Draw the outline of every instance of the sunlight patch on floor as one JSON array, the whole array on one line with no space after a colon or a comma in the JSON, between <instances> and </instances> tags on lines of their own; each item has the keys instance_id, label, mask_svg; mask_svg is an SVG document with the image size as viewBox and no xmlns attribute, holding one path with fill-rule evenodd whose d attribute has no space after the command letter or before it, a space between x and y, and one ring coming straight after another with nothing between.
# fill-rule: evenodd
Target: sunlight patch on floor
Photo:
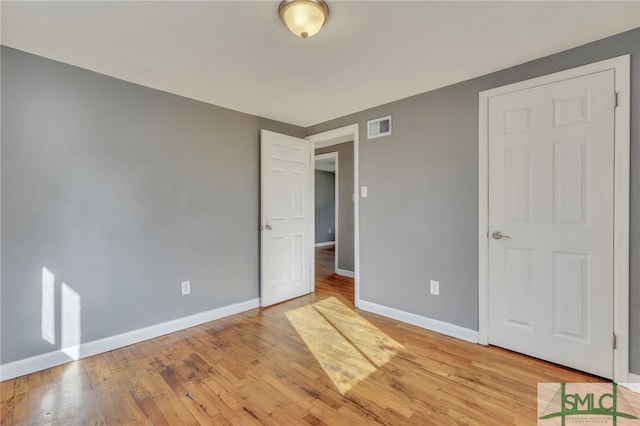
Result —
<instances>
[{"instance_id":1,"label":"sunlight patch on floor","mask_svg":"<svg viewBox=\"0 0 640 426\"><path fill-rule=\"evenodd\" d=\"M351 309L334 297L330 297L321 301L292 310L286 313L288 319L340 393L344 394L352 389L356 385L389 361L397 352L405 348L400 344L378 329Z\"/></svg>"}]
</instances>

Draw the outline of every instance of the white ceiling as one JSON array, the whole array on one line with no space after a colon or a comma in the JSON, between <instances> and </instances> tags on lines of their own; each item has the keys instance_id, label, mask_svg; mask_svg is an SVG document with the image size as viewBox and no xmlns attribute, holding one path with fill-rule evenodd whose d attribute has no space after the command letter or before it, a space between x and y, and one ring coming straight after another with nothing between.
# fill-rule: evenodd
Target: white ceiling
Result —
<instances>
[{"instance_id":1,"label":"white ceiling","mask_svg":"<svg viewBox=\"0 0 640 426\"><path fill-rule=\"evenodd\" d=\"M143 85L244 112L306 127L317 123L525 62L640 26L640 0L621 2L606 1L534 2L328 1L332 13L325 27L318 35L306 40L295 37L282 26L277 15L278 1L124 2L73 1L69 2L2 1L2 44Z\"/></svg>"}]
</instances>

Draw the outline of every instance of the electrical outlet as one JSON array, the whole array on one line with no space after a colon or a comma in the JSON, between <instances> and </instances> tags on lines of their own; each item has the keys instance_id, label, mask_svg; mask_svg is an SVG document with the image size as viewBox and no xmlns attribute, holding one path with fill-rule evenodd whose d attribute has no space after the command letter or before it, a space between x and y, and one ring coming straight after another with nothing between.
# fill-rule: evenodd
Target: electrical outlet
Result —
<instances>
[{"instance_id":1,"label":"electrical outlet","mask_svg":"<svg viewBox=\"0 0 640 426\"><path fill-rule=\"evenodd\" d=\"M190 281L183 281L181 284L181 291L183 296L186 295L190 294Z\"/></svg>"},{"instance_id":2,"label":"electrical outlet","mask_svg":"<svg viewBox=\"0 0 640 426\"><path fill-rule=\"evenodd\" d=\"M433 295L439 295L439 281L431 280L430 281L430 293Z\"/></svg>"},{"instance_id":3,"label":"electrical outlet","mask_svg":"<svg viewBox=\"0 0 640 426\"><path fill-rule=\"evenodd\" d=\"M330 227L328 230L329 235L330 234L332 233L332 229Z\"/></svg>"}]
</instances>

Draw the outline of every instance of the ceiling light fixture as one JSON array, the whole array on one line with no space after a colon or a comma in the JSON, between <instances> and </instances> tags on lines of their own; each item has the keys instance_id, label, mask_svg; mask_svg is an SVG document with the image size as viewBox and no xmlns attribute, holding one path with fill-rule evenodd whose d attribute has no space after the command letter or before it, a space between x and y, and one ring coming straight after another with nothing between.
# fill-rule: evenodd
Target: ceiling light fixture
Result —
<instances>
[{"instance_id":1,"label":"ceiling light fixture","mask_svg":"<svg viewBox=\"0 0 640 426\"><path fill-rule=\"evenodd\" d=\"M305 39L314 35L319 32L329 15L329 9L326 3L322 0L285 0L280 3L278 10L281 20L290 31L301 38Z\"/></svg>"}]
</instances>

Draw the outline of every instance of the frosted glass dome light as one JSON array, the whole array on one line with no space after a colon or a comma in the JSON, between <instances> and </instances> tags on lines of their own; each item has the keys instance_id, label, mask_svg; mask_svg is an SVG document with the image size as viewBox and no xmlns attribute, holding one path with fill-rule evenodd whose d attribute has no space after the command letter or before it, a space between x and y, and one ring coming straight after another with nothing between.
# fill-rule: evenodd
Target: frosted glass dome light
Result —
<instances>
[{"instance_id":1,"label":"frosted glass dome light","mask_svg":"<svg viewBox=\"0 0 640 426\"><path fill-rule=\"evenodd\" d=\"M304 39L312 36L319 32L329 15L329 9L326 3L322 0L283 0L279 6L279 14L282 21L292 33Z\"/></svg>"}]
</instances>

